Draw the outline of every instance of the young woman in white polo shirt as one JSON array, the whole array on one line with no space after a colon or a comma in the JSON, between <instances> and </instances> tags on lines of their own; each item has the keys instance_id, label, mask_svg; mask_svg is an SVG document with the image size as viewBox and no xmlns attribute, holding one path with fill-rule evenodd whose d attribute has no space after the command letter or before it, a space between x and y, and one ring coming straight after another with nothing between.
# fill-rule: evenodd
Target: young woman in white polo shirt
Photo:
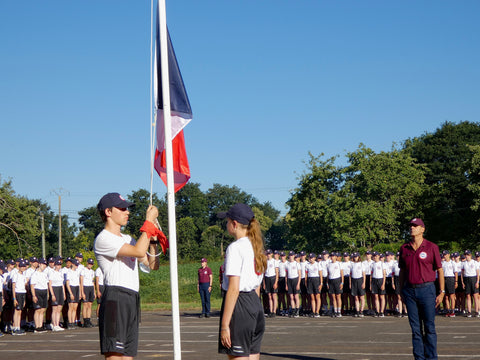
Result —
<instances>
[{"instance_id":1,"label":"young woman in white polo shirt","mask_svg":"<svg viewBox=\"0 0 480 360\"><path fill-rule=\"evenodd\" d=\"M218 218L227 218L227 230L236 240L227 247L225 259L225 278L222 286L226 293L222 303L220 322L218 352L226 354L231 358L259 359L261 343L265 329L265 321L263 309L259 296L260 287L267 264L264 248L263 239L259 222L255 218L252 210L247 204L236 204L226 212L219 213Z\"/></svg>"},{"instance_id":2,"label":"young woman in white polo shirt","mask_svg":"<svg viewBox=\"0 0 480 360\"><path fill-rule=\"evenodd\" d=\"M333 252L330 254L331 262L327 265L328 277L328 282L329 292L332 296L333 302L333 306L334 310L331 316L334 317L342 317L341 311L342 303L342 297L344 281L343 269L341 267L341 263L337 259L341 254Z\"/></svg>"},{"instance_id":3,"label":"young woman in white polo shirt","mask_svg":"<svg viewBox=\"0 0 480 360\"><path fill-rule=\"evenodd\" d=\"M478 304L479 283L480 277L480 271L477 267L476 262L472 258L471 251L466 249L465 254L466 259L463 263L462 268L462 283L465 289L466 315L466 317L472 317L472 298L474 298L477 306Z\"/></svg>"},{"instance_id":4,"label":"young woman in white polo shirt","mask_svg":"<svg viewBox=\"0 0 480 360\"><path fill-rule=\"evenodd\" d=\"M300 289L301 269L300 265L295 259L296 254L292 250L289 253L289 259L286 265L286 289L290 302L291 311L290 316L293 317L299 317L299 310L300 302L299 295Z\"/></svg>"},{"instance_id":5,"label":"young woman in white polo shirt","mask_svg":"<svg viewBox=\"0 0 480 360\"><path fill-rule=\"evenodd\" d=\"M321 266L316 260L316 255L312 253L309 256L309 262L305 265L306 278L306 282L307 292L310 297L311 310L313 312L309 315L312 317L320 318L319 311L320 313L321 303L320 295L322 284L322 271Z\"/></svg>"},{"instance_id":6,"label":"young woman in white polo shirt","mask_svg":"<svg viewBox=\"0 0 480 360\"><path fill-rule=\"evenodd\" d=\"M375 317L384 317L385 301L385 295L386 293L385 288L386 276L386 272L384 264L380 259L380 255L378 252L374 252L374 262L372 263L371 282L371 290L374 295L376 312Z\"/></svg>"},{"instance_id":7,"label":"young woman in white polo shirt","mask_svg":"<svg viewBox=\"0 0 480 360\"><path fill-rule=\"evenodd\" d=\"M354 298L355 304L355 310L354 317L364 317L363 312L365 304L365 296L366 276L363 265L361 261L360 254L356 251L353 255L353 260L351 272L351 294Z\"/></svg>"}]
</instances>

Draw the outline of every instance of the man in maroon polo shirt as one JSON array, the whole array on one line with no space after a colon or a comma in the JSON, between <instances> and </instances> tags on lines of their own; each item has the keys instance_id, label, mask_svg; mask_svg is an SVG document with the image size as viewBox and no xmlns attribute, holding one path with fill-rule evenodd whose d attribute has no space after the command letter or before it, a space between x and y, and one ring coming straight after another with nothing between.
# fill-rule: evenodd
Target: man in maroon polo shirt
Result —
<instances>
[{"instance_id":1,"label":"man in maroon polo shirt","mask_svg":"<svg viewBox=\"0 0 480 360\"><path fill-rule=\"evenodd\" d=\"M427 240L423 236L425 229L424 222L419 218L414 218L409 223L409 228L411 240L400 247L399 264L400 269L399 284L403 299L407 307L409 321L412 331L412 340L414 359L419 360L437 360L437 337L435 327L435 308L442 302L444 295L444 277L439 249L437 245ZM438 272L440 294L437 297L434 283L436 278L436 272Z\"/></svg>"},{"instance_id":2,"label":"man in maroon polo shirt","mask_svg":"<svg viewBox=\"0 0 480 360\"><path fill-rule=\"evenodd\" d=\"M202 257L201 262L201 266L198 270L198 284L197 289L200 293L202 304L202 313L200 316L201 318L205 317L210 318L210 295L212 288L212 279L213 281L212 271L207 265L207 259Z\"/></svg>"}]
</instances>

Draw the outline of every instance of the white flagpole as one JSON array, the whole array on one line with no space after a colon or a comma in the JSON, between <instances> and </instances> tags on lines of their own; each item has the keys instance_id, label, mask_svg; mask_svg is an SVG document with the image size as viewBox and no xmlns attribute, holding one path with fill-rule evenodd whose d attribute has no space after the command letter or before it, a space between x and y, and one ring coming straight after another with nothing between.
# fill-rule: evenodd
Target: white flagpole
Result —
<instances>
[{"instance_id":1,"label":"white flagpole","mask_svg":"<svg viewBox=\"0 0 480 360\"><path fill-rule=\"evenodd\" d=\"M172 310L173 339L174 347L174 360L181 360L180 325L179 310L178 281L177 258L177 246L176 225L174 183L173 160L171 130L171 115L169 83L168 54L166 17L166 9L165 0L159 0L158 10L160 33L160 56L162 80L163 111L164 119L165 142L166 160L167 186L168 222L169 239L170 271Z\"/></svg>"}]
</instances>

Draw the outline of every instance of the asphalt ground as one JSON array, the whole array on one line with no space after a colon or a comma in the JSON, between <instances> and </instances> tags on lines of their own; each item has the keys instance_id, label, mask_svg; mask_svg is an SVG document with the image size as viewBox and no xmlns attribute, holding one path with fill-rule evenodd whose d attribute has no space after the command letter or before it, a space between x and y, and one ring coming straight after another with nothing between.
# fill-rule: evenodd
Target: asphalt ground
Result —
<instances>
[{"instance_id":1,"label":"asphalt ground","mask_svg":"<svg viewBox=\"0 0 480 360\"><path fill-rule=\"evenodd\" d=\"M261 359L266 360L292 359L351 360L412 359L411 336L408 319L391 317L379 318L368 317L360 318L345 316L341 318L322 317L318 318L291 318L279 317L266 319L267 326L262 345ZM28 333L24 336L6 335L0 338L0 360L15 359L55 360L76 359L103 359L99 352L98 327L37 334ZM436 325L438 336L438 350L440 359L480 359L480 318L467 318L463 317L447 318L437 316ZM182 313L181 318L182 359L188 360L207 359L225 359L228 357L217 353L217 342L219 317L214 315L209 319L199 318L197 313ZM140 330L139 351L137 359L173 359L172 319L169 313L143 312Z\"/></svg>"}]
</instances>

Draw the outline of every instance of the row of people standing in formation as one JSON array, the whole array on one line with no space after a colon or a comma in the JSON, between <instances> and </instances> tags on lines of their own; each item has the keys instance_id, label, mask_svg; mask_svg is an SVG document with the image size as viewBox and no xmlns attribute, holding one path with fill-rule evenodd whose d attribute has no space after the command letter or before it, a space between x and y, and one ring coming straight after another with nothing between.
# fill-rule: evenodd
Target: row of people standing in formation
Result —
<instances>
[{"instance_id":1,"label":"row of people standing in formation","mask_svg":"<svg viewBox=\"0 0 480 360\"><path fill-rule=\"evenodd\" d=\"M318 317L326 315L334 317L349 315L356 317L394 315L398 317L408 316L400 294L399 280L400 270L397 259L398 255L388 251L384 254L373 251L367 251L363 259L359 253L343 253L324 251L318 255L311 253L307 255L304 251L298 253L273 250L267 249L267 268L262 286L263 302L266 316L273 317L280 315L294 317L305 316ZM440 313L448 317L453 317L457 314L480 317L480 298L479 291L480 269L480 253L467 250L461 253L456 252L451 254L447 251L442 251L442 266L444 270L446 295Z\"/></svg>"},{"instance_id":2,"label":"row of people standing in formation","mask_svg":"<svg viewBox=\"0 0 480 360\"><path fill-rule=\"evenodd\" d=\"M4 261L0 259L0 309L1 327L0 336L6 333L14 335L23 335L28 331L36 333L41 333L48 330L61 331L78 327L93 327L92 318L92 302L98 300L97 314L100 306L103 289L103 274L100 268L93 270L94 261L91 257L83 265L83 255L79 253L73 258L52 257L48 259L33 257L26 259L20 258Z\"/></svg>"}]
</instances>

